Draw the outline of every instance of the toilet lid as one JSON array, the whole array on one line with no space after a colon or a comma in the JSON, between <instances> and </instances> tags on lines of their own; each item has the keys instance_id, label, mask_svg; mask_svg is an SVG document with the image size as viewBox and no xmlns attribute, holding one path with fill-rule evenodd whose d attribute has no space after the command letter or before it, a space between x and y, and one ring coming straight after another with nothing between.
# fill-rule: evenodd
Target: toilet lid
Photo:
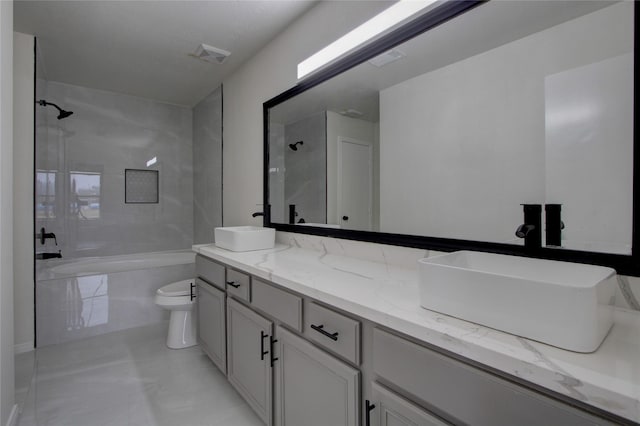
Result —
<instances>
[{"instance_id":1,"label":"toilet lid","mask_svg":"<svg viewBox=\"0 0 640 426\"><path fill-rule=\"evenodd\" d=\"M191 294L191 284L195 281L191 280L185 280L183 281L175 282L162 287L157 290L157 294L163 296L171 296L169 297L178 296L183 296Z\"/></svg>"}]
</instances>

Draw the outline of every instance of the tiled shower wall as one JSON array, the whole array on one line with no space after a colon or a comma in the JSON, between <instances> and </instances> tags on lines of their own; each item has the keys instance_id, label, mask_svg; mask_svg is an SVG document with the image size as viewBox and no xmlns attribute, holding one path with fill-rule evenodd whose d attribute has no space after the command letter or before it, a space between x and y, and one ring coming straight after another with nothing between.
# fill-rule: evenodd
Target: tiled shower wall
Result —
<instances>
[{"instance_id":1,"label":"tiled shower wall","mask_svg":"<svg viewBox=\"0 0 640 426\"><path fill-rule=\"evenodd\" d=\"M284 222L288 222L288 205L295 204L297 215L295 222L303 220L308 223L326 223L327 214L326 191L327 150L326 145L326 113L322 111L305 118L296 122L285 125L284 130L284 163L286 171L284 179L284 197L285 201L284 212ZM302 140L303 144L297 146L297 151L290 150L289 145Z\"/></svg>"},{"instance_id":2,"label":"tiled shower wall","mask_svg":"<svg viewBox=\"0 0 640 426\"><path fill-rule=\"evenodd\" d=\"M75 113L64 120L57 120L57 111L52 107L38 107L36 111L36 166L37 172L36 195L36 229L43 227L57 236L58 245L49 239L44 246L36 241L36 251L61 251L64 258L113 255L189 248L193 241L193 226L192 109L125 95L54 82L40 80L37 84L37 96ZM125 171L129 169L159 170L159 202L150 204L125 204Z\"/></svg>"},{"instance_id":3,"label":"tiled shower wall","mask_svg":"<svg viewBox=\"0 0 640 426\"><path fill-rule=\"evenodd\" d=\"M222 87L219 87L196 105L193 110L193 164L194 186L194 244L210 243L214 242L214 228L222 225Z\"/></svg>"}]
</instances>

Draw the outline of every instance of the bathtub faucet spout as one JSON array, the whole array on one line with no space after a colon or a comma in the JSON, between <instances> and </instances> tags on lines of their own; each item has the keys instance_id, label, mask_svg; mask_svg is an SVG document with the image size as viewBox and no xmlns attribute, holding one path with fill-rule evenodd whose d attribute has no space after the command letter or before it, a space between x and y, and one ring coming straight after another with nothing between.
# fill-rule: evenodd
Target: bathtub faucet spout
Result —
<instances>
[{"instance_id":1,"label":"bathtub faucet spout","mask_svg":"<svg viewBox=\"0 0 640 426\"><path fill-rule=\"evenodd\" d=\"M58 252L59 253L37 253L36 255L36 259L40 259L41 260L45 259L58 258L62 258L61 251L60 249Z\"/></svg>"}]
</instances>

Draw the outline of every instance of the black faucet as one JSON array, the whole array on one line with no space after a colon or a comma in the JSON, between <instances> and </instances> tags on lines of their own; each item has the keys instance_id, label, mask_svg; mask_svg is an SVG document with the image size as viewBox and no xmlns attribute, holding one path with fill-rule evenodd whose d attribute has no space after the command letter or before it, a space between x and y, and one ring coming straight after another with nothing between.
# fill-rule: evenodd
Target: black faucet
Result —
<instances>
[{"instance_id":1,"label":"black faucet","mask_svg":"<svg viewBox=\"0 0 640 426\"><path fill-rule=\"evenodd\" d=\"M252 217L264 216L264 212L254 212L252 215Z\"/></svg>"},{"instance_id":2,"label":"black faucet","mask_svg":"<svg viewBox=\"0 0 640 426\"><path fill-rule=\"evenodd\" d=\"M36 255L36 259L41 259L62 258L61 252L59 249L58 253L37 253Z\"/></svg>"},{"instance_id":3,"label":"black faucet","mask_svg":"<svg viewBox=\"0 0 640 426\"><path fill-rule=\"evenodd\" d=\"M298 216L298 212L296 212L296 205L294 204L289 204L289 219L288 223L290 224L294 224L296 216Z\"/></svg>"},{"instance_id":4,"label":"black faucet","mask_svg":"<svg viewBox=\"0 0 640 426\"><path fill-rule=\"evenodd\" d=\"M542 209L540 204L522 204L524 215L524 223L519 226L514 234L519 238L524 238L524 246L528 248L541 248L541 215Z\"/></svg>"},{"instance_id":5,"label":"black faucet","mask_svg":"<svg viewBox=\"0 0 640 426\"><path fill-rule=\"evenodd\" d=\"M36 239L37 237L40 241L41 245L44 245L46 239L54 239L55 244L56 246L58 245L57 240L55 233L46 233L44 227L42 227L39 234L36 234Z\"/></svg>"},{"instance_id":6,"label":"black faucet","mask_svg":"<svg viewBox=\"0 0 640 426\"><path fill-rule=\"evenodd\" d=\"M561 230L564 229L564 224L561 218L561 204L545 204L545 224L546 246L554 246L558 247L561 246Z\"/></svg>"}]
</instances>

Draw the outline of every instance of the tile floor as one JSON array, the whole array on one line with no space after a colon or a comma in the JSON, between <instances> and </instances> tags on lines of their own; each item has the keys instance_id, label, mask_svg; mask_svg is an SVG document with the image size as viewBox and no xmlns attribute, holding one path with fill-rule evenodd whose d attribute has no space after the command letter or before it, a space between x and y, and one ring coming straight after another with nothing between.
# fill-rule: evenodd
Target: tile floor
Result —
<instances>
[{"instance_id":1,"label":"tile floor","mask_svg":"<svg viewBox=\"0 0 640 426\"><path fill-rule=\"evenodd\" d=\"M242 426L262 426L263 424L227 381L225 377L198 347L176 350L166 348L165 343L167 323L145 326L68 343L40 348L35 353L35 373L20 416L19 426Z\"/></svg>"}]
</instances>

